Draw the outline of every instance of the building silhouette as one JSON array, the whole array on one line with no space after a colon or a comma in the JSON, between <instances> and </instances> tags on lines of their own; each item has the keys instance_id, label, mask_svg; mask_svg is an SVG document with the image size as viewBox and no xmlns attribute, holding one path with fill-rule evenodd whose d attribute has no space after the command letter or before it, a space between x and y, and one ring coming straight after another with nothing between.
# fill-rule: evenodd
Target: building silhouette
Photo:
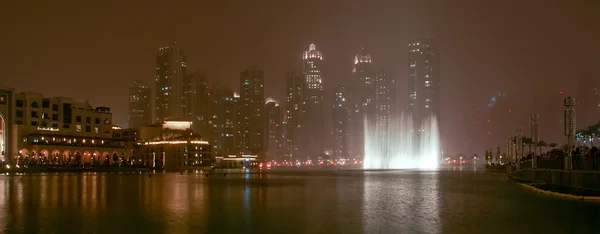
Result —
<instances>
[{"instance_id":1,"label":"building silhouette","mask_svg":"<svg viewBox=\"0 0 600 234\"><path fill-rule=\"evenodd\" d=\"M265 112L266 116L265 121L266 121L265 125L266 129L265 141L267 144L267 155L268 159L280 159L282 155L283 140L282 125L283 124L281 107L274 101L268 101L265 105Z\"/></svg>"},{"instance_id":2,"label":"building silhouette","mask_svg":"<svg viewBox=\"0 0 600 234\"><path fill-rule=\"evenodd\" d=\"M304 99L305 81L303 75L300 71L296 70L288 73L286 81L286 101L284 118L285 150L285 157L289 160L296 160L299 156L300 150L306 148L306 139L303 134L304 126L302 122L302 118L305 113Z\"/></svg>"},{"instance_id":3,"label":"building silhouette","mask_svg":"<svg viewBox=\"0 0 600 234\"><path fill-rule=\"evenodd\" d=\"M156 71L155 104L156 111L155 122L162 122L166 120L179 119L186 117L187 113L185 90L186 87L185 80L187 73L187 69L186 58L179 46L175 41L169 45L161 48L157 51L156 62Z\"/></svg>"},{"instance_id":4,"label":"building silhouette","mask_svg":"<svg viewBox=\"0 0 600 234\"><path fill-rule=\"evenodd\" d=\"M149 87L145 82L135 80L129 90L128 120L129 128L136 128L142 126L148 125L152 123L152 115L151 96L151 92Z\"/></svg>"},{"instance_id":5,"label":"building silhouette","mask_svg":"<svg viewBox=\"0 0 600 234\"><path fill-rule=\"evenodd\" d=\"M409 106L408 108L411 113L417 129L420 128L422 121L433 115L437 118L439 123L440 114L439 111L440 107L439 88L440 84L439 69L439 55L435 47L433 39L426 37L415 40L409 42L409 81L408 85L409 101Z\"/></svg>"},{"instance_id":6,"label":"building silhouette","mask_svg":"<svg viewBox=\"0 0 600 234\"><path fill-rule=\"evenodd\" d=\"M265 123L264 104L265 100L264 91L264 72L256 66L253 66L240 73L240 97L238 107L237 120L237 135L236 140L237 146L240 151L247 151L258 154L265 153L266 148L265 135Z\"/></svg>"},{"instance_id":7,"label":"building silhouette","mask_svg":"<svg viewBox=\"0 0 600 234\"><path fill-rule=\"evenodd\" d=\"M307 143L307 147L302 150L305 157L314 158L321 157L324 153L324 126L324 118L323 113L324 109L323 104L322 68L323 54L317 50L315 44L311 44L308 51L305 51L303 55L303 70L305 79L304 102L305 115L303 123L304 127L303 131L302 131Z\"/></svg>"}]
</instances>

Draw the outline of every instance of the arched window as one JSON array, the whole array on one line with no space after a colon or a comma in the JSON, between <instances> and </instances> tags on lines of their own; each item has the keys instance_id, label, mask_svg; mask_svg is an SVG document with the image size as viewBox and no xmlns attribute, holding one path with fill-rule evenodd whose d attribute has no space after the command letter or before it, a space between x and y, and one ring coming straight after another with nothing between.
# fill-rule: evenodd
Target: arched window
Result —
<instances>
[{"instance_id":1,"label":"arched window","mask_svg":"<svg viewBox=\"0 0 600 234\"><path fill-rule=\"evenodd\" d=\"M38 103L34 101L33 103L32 101L31 107L35 108L39 108L39 104Z\"/></svg>"}]
</instances>

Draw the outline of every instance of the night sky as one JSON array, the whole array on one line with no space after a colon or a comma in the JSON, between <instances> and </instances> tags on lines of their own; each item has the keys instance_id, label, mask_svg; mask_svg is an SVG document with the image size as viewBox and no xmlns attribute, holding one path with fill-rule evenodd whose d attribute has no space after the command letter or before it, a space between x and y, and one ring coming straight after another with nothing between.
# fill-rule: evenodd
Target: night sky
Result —
<instances>
[{"instance_id":1,"label":"night sky","mask_svg":"<svg viewBox=\"0 0 600 234\"><path fill-rule=\"evenodd\" d=\"M561 91L566 95L574 94L585 79L594 82L600 79L600 3L596 0L515 0L495 1L473 0L403 1L398 0L382 1L265 0L247 1L132 1L128 4L121 1L38 1L7 0L0 2L0 44L3 52L0 61L0 82L19 91L41 92L50 96L69 96L81 101L88 100L95 106L107 106L112 108L115 123L127 126L127 92L133 80L141 80L153 85L155 73L155 56L158 48L176 40L181 45L188 58L189 71L201 70L213 81L220 81L238 90L239 72L252 65L257 65L265 71L266 95L283 102L286 71L301 68L301 54L313 41L325 56L324 79L327 104L331 103L332 86L351 75L353 55L363 46L370 51L376 68L393 70L397 73L401 106L406 104L407 62L407 41L422 36L430 36L436 40L441 56L442 125L444 148L452 152L473 150L463 143L469 139L464 129L470 127L466 120L474 108L485 106L491 96L501 91L517 98L526 123L530 107ZM560 133L561 126L546 125L554 130L543 131ZM331 117L325 121L331 129ZM559 101L556 111L563 109Z\"/></svg>"}]
</instances>

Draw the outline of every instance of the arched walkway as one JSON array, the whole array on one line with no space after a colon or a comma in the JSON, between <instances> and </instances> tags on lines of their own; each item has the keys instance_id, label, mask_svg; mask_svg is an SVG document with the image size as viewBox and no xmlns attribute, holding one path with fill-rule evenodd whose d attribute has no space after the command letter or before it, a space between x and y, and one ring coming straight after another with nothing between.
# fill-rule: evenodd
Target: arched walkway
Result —
<instances>
[{"instance_id":1,"label":"arched walkway","mask_svg":"<svg viewBox=\"0 0 600 234\"><path fill-rule=\"evenodd\" d=\"M0 114L0 148L1 152L0 157L0 161L2 160L6 160L7 155L6 144L7 144L6 139L6 131L5 133L6 125L4 115Z\"/></svg>"},{"instance_id":2,"label":"arched walkway","mask_svg":"<svg viewBox=\"0 0 600 234\"><path fill-rule=\"evenodd\" d=\"M83 154L83 164L85 165L92 164L92 162L91 153L89 151L85 151Z\"/></svg>"},{"instance_id":3,"label":"arched walkway","mask_svg":"<svg viewBox=\"0 0 600 234\"><path fill-rule=\"evenodd\" d=\"M101 164L106 165L110 164L110 154L107 152L103 152L100 161L101 159Z\"/></svg>"},{"instance_id":4,"label":"arched walkway","mask_svg":"<svg viewBox=\"0 0 600 234\"><path fill-rule=\"evenodd\" d=\"M64 150L66 151L63 151L61 164L71 164L72 162L72 155L70 151L68 150Z\"/></svg>"},{"instance_id":5,"label":"arched walkway","mask_svg":"<svg viewBox=\"0 0 600 234\"><path fill-rule=\"evenodd\" d=\"M55 150L52 151L50 159L50 163L53 164L60 164L61 162L61 155L60 151L55 149Z\"/></svg>"},{"instance_id":6,"label":"arched walkway","mask_svg":"<svg viewBox=\"0 0 600 234\"><path fill-rule=\"evenodd\" d=\"M119 161L119 155L116 151L112 153L112 155L110 163L111 164L119 163L120 159Z\"/></svg>"},{"instance_id":7,"label":"arched walkway","mask_svg":"<svg viewBox=\"0 0 600 234\"><path fill-rule=\"evenodd\" d=\"M48 150L44 149L43 148L40 152L40 162L44 163L48 163L49 154Z\"/></svg>"},{"instance_id":8,"label":"arched walkway","mask_svg":"<svg viewBox=\"0 0 600 234\"><path fill-rule=\"evenodd\" d=\"M76 150L77 151L74 151L73 155L74 161L73 159L74 164L79 165L83 164L82 163L82 155L80 151Z\"/></svg>"}]
</instances>

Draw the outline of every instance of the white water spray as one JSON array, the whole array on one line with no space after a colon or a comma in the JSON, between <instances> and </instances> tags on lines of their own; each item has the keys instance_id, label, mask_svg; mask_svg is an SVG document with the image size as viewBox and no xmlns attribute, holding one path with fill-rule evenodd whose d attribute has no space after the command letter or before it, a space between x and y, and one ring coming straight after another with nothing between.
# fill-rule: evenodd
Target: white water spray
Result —
<instances>
[{"instance_id":1,"label":"white water spray","mask_svg":"<svg viewBox=\"0 0 600 234\"><path fill-rule=\"evenodd\" d=\"M413 121L410 115L403 115L399 117L392 118L387 126L382 126L371 121L365 120L365 148L363 164L363 169L406 169L410 168L425 169L437 168L439 165L438 160L440 156L439 133L437 121L434 115L424 120L417 132L413 132Z\"/></svg>"}]
</instances>

